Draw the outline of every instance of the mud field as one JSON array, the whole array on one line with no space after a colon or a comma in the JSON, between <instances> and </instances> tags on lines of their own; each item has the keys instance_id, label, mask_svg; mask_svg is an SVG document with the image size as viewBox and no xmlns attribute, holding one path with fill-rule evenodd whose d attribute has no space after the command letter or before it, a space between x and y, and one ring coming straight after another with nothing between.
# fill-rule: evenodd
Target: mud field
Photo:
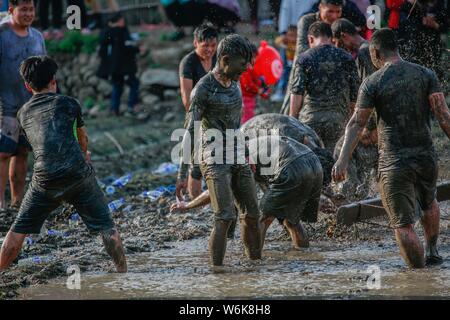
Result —
<instances>
[{"instance_id":1,"label":"mud field","mask_svg":"<svg viewBox=\"0 0 450 320\"><path fill-rule=\"evenodd\" d=\"M59 299L188 298L281 298L314 298L363 299L373 297L387 298L450 297L450 202L441 203L441 222L440 253L446 261L440 266L417 271L408 270L401 259L386 217L382 217L348 227L337 226L335 216L336 208L324 197L318 223L305 224L311 239L309 249L292 250L288 234L276 222L269 230L261 262L255 263L245 259L237 226L234 240L229 240L224 268L212 269L208 266L207 240L212 226L212 213L208 207L184 213L169 214L169 205L176 197L168 191L156 201L140 196L142 192L175 184L175 174L161 175L152 172L162 163L170 161L170 152L175 143L170 141L172 130L182 127L184 113L180 99L176 96L157 103L147 111L149 116L144 119L101 117L86 119L94 165L100 182L106 185L126 174L132 174L130 182L107 197L111 201L123 198L125 203L112 214L122 237L128 260L129 270L128 274L116 274L99 237L90 235L81 221L78 225L70 225L71 208L62 207L54 212L46 223L47 234L32 235L32 243L26 245L17 260L35 256L48 257L48 263L19 266L16 262L9 270L0 274L0 299ZM440 157L440 180L450 180L450 154L449 142L439 130L435 128L436 143ZM81 271L81 290L69 290L66 286L68 266L77 265ZM15 211L0 212L0 240L4 237L15 216ZM381 289L371 289L367 284L373 266L379 267L381 272ZM258 112L277 112L280 106L263 103ZM422 227L417 223L417 230L423 240ZM167 67L176 69L176 64ZM156 44L149 41L148 46Z\"/></svg>"}]
</instances>

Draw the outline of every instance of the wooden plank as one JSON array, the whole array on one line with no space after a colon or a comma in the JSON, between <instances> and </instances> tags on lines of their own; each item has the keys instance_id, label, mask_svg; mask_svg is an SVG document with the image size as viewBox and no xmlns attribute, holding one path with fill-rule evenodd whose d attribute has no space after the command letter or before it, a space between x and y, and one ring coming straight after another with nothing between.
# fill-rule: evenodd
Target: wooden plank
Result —
<instances>
[{"instance_id":1,"label":"wooden plank","mask_svg":"<svg viewBox=\"0 0 450 320\"><path fill-rule=\"evenodd\" d=\"M384 209L380 198L376 198L374 199L366 200L354 203L339 207L337 211L337 224L351 225L355 223L376 217L381 216L386 214L386 211ZM437 186L437 201L441 202L444 201L450 200L450 180L445 182L441 183Z\"/></svg>"}]
</instances>

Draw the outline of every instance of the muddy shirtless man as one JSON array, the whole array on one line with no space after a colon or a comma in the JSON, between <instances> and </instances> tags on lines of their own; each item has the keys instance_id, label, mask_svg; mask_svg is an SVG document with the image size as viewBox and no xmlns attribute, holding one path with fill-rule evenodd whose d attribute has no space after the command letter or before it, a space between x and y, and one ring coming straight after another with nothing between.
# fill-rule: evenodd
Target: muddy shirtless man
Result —
<instances>
[{"instance_id":1,"label":"muddy shirtless man","mask_svg":"<svg viewBox=\"0 0 450 320\"><path fill-rule=\"evenodd\" d=\"M376 109L377 117L379 156L378 172L379 184L383 205L389 216L402 257L410 267L418 268L442 262L437 249L437 243L439 232L440 210L436 199L436 183L438 175L437 157L434 148L430 125L432 112L446 134L450 139L450 114L436 76L433 71L422 66L402 60L398 53L398 46L393 31L389 29L381 29L374 33L370 46L370 53L372 61L379 70L365 79L360 89L354 114L347 125L344 144L339 158L334 166L332 174L335 181L341 181L345 179L351 155L373 110ZM423 211L421 219L425 236L425 259L423 247L413 227L414 222L416 199Z\"/></svg>"},{"instance_id":2,"label":"muddy shirtless man","mask_svg":"<svg viewBox=\"0 0 450 320\"><path fill-rule=\"evenodd\" d=\"M227 129L238 130L241 122L242 97L238 81L240 76L254 60L250 42L244 37L234 34L226 37L219 43L217 51L217 62L215 68L199 81L192 92L187 127L190 139L189 147L184 145L184 153L190 148L191 159L194 160L194 127L195 123L201 122L202 143L199 152L201 161L200 166L202 174L206 181L211 198L211 202L215 217L215 221L209 244L211 263L215 266L221 266L225 255L228 229L236 218L234 210L234 202L238 209L240 216L241 233L247 256L252 260L261 259L261 246L259 226L259 214L257 202L255 184L252 172L248 164L239 164L229 157L237 154L237 145L233 143L227 145ZM187 165L182 163L177 182L177 198L181 196L180 190L186 187ZM221 140L224 144L207 137L211 133L219 134L216 140ZM218 143L223 147L224 152L217 147Z\"/></svg>"},{"instance_id":3,"label":"muddy shirtless man","mask_svg":"<svg viewBox=\"0 0 450 320\"><path fill-rule=\"evenodd\" d=\"M38 234L42 226L49 214L60 206L63 201L73 205L90 231L101 234L107 252L112 258L118 272L127 272L127 265L119 234L115 227L104 196L96 181L92 166L86 161L89 157L87 147L88 140L81 114L81 107L75 99L65 96L56 94L57 87L55 76L58 68L56 62L47 56L35 56L27 59L21 64L20 72L27 88L34 96L19 110L18 119L33 150L34 160L34 170L32 180L24 198L17 217L6 237L0 252L0 271L5 270L17 257L27 234Z\"/></svg>"}]
</instances>

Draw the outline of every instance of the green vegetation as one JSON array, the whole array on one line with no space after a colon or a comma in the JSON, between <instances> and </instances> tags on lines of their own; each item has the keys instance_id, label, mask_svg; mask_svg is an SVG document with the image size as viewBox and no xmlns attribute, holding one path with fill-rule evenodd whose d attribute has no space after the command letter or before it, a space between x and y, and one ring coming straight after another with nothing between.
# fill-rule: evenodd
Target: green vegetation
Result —
<instances>
[{"instance_id":1,"label":"green vegetation","mask_svg":"<svg viewBox=\"0 0 450 320\"><path fill-rule=\"evenodd\" d=\"M91 54L95 52L99 42L99 35L87 35L83 34L79 31L70 31L65 34L63 39L59 40L46 40L46 44L47 50L49 54L62 53L68 53L75 54L84 53Z\"/></svg>"}]
</instances>

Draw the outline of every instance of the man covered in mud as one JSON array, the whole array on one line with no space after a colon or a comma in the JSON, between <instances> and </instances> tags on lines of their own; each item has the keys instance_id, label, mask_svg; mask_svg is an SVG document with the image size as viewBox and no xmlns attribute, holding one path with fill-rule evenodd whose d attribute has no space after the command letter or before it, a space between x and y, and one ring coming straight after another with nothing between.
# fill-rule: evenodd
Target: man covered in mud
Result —
<instances>
[{"instance_id":1,"label":"man covered in mud","mask_svg":"<svg viewBox=\"0 0 450 320\"><path fill-rule=\"evenodd\" d=\"M190 103L190 98L192 90L201 78L206 75L209 71L213 69L216 63L216 52L218 40L218 32L212 25L204 24L194 29L194 45L195 49L184 57L181 61L179 67L180 86L182 101L187 113L189 111ZM202 177L199 166L194 164L190 169L187 186L187 190L191 199L195 198L201 193Z\"/></svg>"},{"instance_id":2,"label":"man covered in mud","mask_svg":"<svg viewBox=\"0 0 450 320\"><path fill-rule=\"evenodd\" d=\"M188 130L185 136L183 149L185 154L189 149L192 162L194 158L194 126L201 121L201 143L199 154L201 160L200 168L211 196L211 202L215 217L215 223L210 237L209 246L211 263L215 266L222 266L225 253L228 229L236 218L234 210L234 202L238 209L240 216L241 233L247 256L252 260L261 259L261 246L259 226L259 214L254 180L252 172L248 164L238 164L234 157L237 153L237 145L234 141L234 136L229 137L227 130L236 131L240 127L242 106L242 97L238 81L240 76L254 60L251 45L248 39L236 34L232 34L224 38L218 45L216 67L197 83L191 95L191 102L187 126ZM186 166L183 161L180 169L177 184L177 198L181 196L180 191L186 184Z\"/></svg>"},{"instance_id":3,"label":"man covered in mud","mask_svg":"<svg viewBox=\"0 0 450 320\"><path fill-rule=\"evenodd\" d=\"M337 19L331 26L333 35L333 41L338 48L341 48L349 52L354 57L357 67L359 77L361 81L371 74L376 71L375 67L371 61L369 49L369 44L358 32L354 24L345 18Z\"/></svg>"},{"instance_id":4,"label":"man covered in mud","mask_svg":"<svg viewBox=\"0 0 450 320\"><path fill-rule=\"evenodd\" d=\"M274 219L278 219L289 231L293 244L296 248L309 247L308 236L300 221L316 222L322 185L323 175L322 167L318 158L308 147L288 137L276 135L269 136L260 136L249 140L247 149L250 163L254 163L253 168L256 179L264 191L264 195L260 202L260 207L262 218L261 240L263 245L267 230ZM179 202L172 204L171 211L184 211L208 204L210 200L209 191L206 191L189 203Z\"/></svg>"},{"instance_id":5,"label":"man covered in mud","mask_svg":"<svg viewBox=\"0 0 450 320\"><path fill-rule=\"evenodd\" d=\"M290 116L297 118L302 122L311 127L319 136L322 140L326 149L332 153L337 142L342 135L346 124L352 112L357 96L359 81L356 66L350 54L332 45L332 33L330 25L323 22L317 22L310 26L308 37L311 48L299 56L294 67L294 74L291 85Z\"/></svg>"},{"instance_id":6,"label":"man covered in mud","mask_svg":"<svg viewBox=\"0 0 450 320\"><path fill-rule=\"evenodd\" d=\"M378 171L379 185L383 205L389 216L402 257L410 267L418 268L442 262L442 257L438 254L437 245L439 230L440 211L436 198L436 183L438 175L437 159L431 133L431 116L433 111L441 127L450 139L450 114L436 76L430 69L405 61L399 56L397 43L394 32L389 29L381 29L374 33L370 46L370 53L372 61L379 70L366 78L361 86L355 111L346 128L345 139L340 155L333 169L333 179L338 182L345 179L351 155L360 138L373 109L376 109L377 115L379 158ZM413 227L417 201L423 211L421 219L425 237L425 259L423 247Z\"/></svg>"},{"instance_id":7,"label":"man covered in mud","mask_svg":"<svg viewBox=\"0 0 450 320\"><path fill-rule=\"evenodd\" d=\"M80 215L89 230L101 234L107 252L112 258L118 272L127 272L126 260L119 233L115 227L104 196L96 181L93 167L88 163L89 157L87 147L88 139L81 114L81 107L75 99L62 95L56 94L57 86L55 77L58 67L55 61L46 56L34 56L27 59L21 64L20 73L24 80L26 88L33 93L32 98L19 110L18 119L33 149L34 159L34 170L32 180L25 196L17 217L6 237L0 253L0 271L5 270L19 254L23 241L27 234L38 234L48 215L64 202L72 204Z\"/></svg>"}]
</instances>

